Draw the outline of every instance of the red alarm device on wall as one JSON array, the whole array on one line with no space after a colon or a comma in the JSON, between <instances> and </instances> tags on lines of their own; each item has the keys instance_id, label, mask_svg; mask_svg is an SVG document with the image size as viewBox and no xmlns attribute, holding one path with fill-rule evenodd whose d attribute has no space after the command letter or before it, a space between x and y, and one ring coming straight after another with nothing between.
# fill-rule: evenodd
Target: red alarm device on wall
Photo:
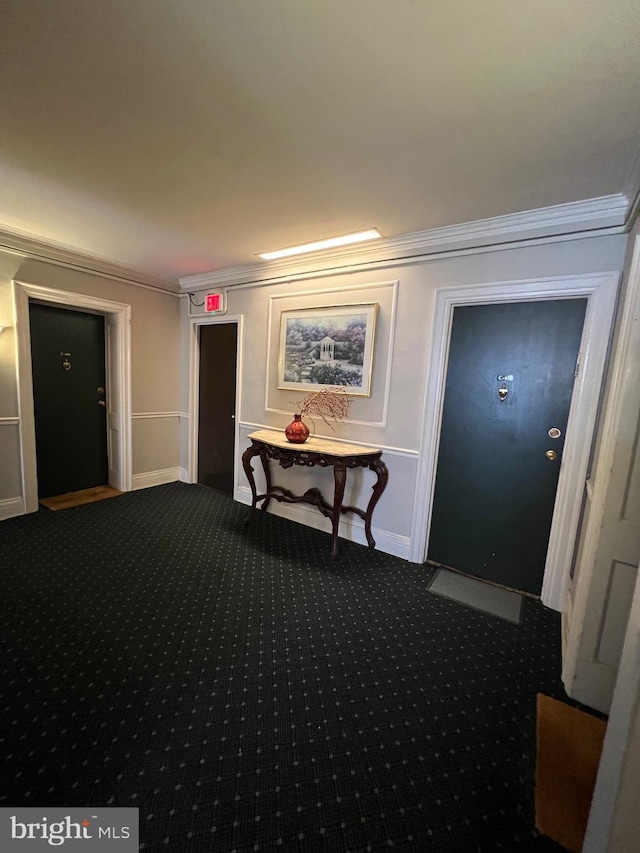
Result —
<instances>
[{"instance_id":1,"label":"red alarm device on wall","mask_svg":"<svg viewBox=\"0 0 640 853\"><path fill-rule=\"evenodd\" d=\"M223 313L226 309L224 292L208 293L205 298L205 310L209 313Z\"/></svg>"}]
</instances>

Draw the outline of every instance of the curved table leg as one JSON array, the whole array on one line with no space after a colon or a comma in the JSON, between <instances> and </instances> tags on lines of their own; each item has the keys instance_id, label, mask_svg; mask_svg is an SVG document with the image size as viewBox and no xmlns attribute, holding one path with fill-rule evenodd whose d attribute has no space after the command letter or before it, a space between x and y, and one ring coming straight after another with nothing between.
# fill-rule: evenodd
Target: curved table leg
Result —
<instances>
[{"instance_id":1,"label":"curved table leg","mask_svg":"<svg viewBox=\"0 0 640 853\"><path fill-rule=\"evenodd\" d=\"M331 559L334 560L338 558L338 531L346 480L346 467L344 463L338 462L334 466L334 495L332 513L332 540Z\"/></svg>"},{"instance_id":2,"label":"curved table leg","mask_svg":"<svg viewBox=\"0 0 640 853\"><path fill-rule=\"evenodd\" d=\"M242 456L242 463L244 471L248 480L252 495L251 511L255 509L257 502L257 491L253 468L251 464L251 459L260 453L260 448L253 443L250 447L245 450ZM245 520L245 525L250 520L252 512L250 512Z\"/></svg>"},{"instance_id":3,"label":"curved table leg","mask_svg":"<svg viewBox=\"0 0 640 853\"><path fill-rule=\"evenodd\" d=\"M265 477L266 485L265 493L270 493L272 487L270 469L267 457L264 448L260 448L259 453ZM268 508L271 498L267 497L263 503L261 509L266 512Z\"/></svg>"},{"instance_id":4,"label":"curved table leg","mask_svg":"<svg viewBox=\"0 0 640 853\"><path fill-rule=\"evenodd\" d=\"M388 478L388 470L386 464L378 457L370 463L369 468L377 474L377 480L373 487L373 491L366 510L365 519L365 533L369 548L375 548L375 541L371 533L371 523L373 511L387 484Z\"/></svg>"}]
</instances>

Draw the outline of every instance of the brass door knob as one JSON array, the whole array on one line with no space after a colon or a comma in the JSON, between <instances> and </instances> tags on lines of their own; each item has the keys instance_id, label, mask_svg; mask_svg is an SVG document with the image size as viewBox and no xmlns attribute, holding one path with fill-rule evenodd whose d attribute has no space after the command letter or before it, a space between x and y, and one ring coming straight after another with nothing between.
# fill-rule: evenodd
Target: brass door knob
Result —
<instances>
[{"instance_id":1,"label":"brass door knob","mask_svg":"<svg viewBox=\"0 0 640 853\"><path fill-rule=\"evenodd\" d=\"M99 406L104 407L106 406L106 402L103 400L99 400L98 403Z\"/></svg>"},{"instance_id":2,"label":"brass door knob","mask_svg":"<svg viewBox=\"0 0 640 853\"><path fill-rule=\"evenodd\" d=\"M556 451L552 450L547 450L545 454L546 458L550 460L554 460L558 457Z\"/></svg>"}]
</instances>

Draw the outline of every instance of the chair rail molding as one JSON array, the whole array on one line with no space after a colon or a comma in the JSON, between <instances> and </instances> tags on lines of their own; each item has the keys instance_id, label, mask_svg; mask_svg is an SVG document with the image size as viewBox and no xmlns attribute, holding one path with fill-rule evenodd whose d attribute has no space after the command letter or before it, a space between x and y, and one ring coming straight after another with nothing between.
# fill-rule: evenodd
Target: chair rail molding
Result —
<instances>
[{"instance_id":1,"label":"chair rail molding","mask_svg":"<svg viewBox=\"0 0 640 853\"><path fill-rule=\"evenodd\" d=\"M148 412L132 413L132 419L152 419L175 418L187 419L189 417L188 413L179 411L168 411L164 412Z\"/></svg>"}]
</instances>

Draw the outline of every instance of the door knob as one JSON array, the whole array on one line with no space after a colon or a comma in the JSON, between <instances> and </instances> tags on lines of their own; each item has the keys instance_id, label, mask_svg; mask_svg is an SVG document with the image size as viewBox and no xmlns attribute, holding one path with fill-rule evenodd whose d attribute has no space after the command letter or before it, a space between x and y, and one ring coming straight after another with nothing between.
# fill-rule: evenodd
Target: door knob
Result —
<instances>
[{"instance_id":1,"label":"door knob","mask_svg":"<svg viewBox=\"0 0 640 853\"><path fill-rule=\"evenodd\" d=\"M547 450L545 454L546 458L550 460L554 460L558 457L556 451L552 450Z\"/></svg>"},{"instance_id":2,"label":"door knob","mask_svg":"<svg viewBox=\"0 0 640 853\"><path fill-rule=\"evenodd\" d=\"M99 406L104 407L106 406L106 402L103 400L99 400L98 403Z\"/></svg>"}]
</instances>

